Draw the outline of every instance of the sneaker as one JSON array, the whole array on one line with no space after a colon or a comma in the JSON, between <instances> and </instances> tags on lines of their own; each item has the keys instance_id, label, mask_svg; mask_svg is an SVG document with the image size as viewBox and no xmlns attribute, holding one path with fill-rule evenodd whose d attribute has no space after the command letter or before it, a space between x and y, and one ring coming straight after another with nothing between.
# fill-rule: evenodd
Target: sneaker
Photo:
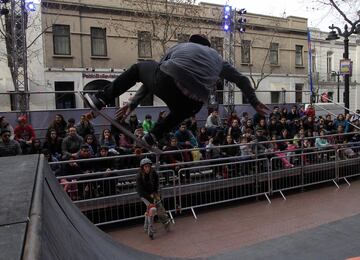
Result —
<instances>
[{"instance_id":1,"label":"sneaker","mask_svg":"<svg viewBox=\"0 0 360 260\"><path fill-rule=\"evenodd\" d=\"M156 138L153 134L149 133L145 134L142 138L142 140L148 144L150 146L152 146L156 144L157 143Z\"/></svg>"},{"instance_id":2,"label":"sneaker","mask_svg":"<svg viewBox=\"0 0 360 260\"><path fill-rule=\"evenodd\" d=\"M96 97L96 95L86 93L84 96L85 101L87 102L90 107L95 108L99 110L100 110L107 105L106 104L104 100L98 97Z\"/></svg>"},{"instance_id":3,"label":"sneaker","mask_svg":"<svg viewBox=\"0 0 360 260\"><path fill-rule=\"evenodd\" d=\"M154 239L154 233L155 233L152 227L153 226L149 226L148 228L148 232L147 232L150 239Z\"/></svg>"},{"instance_id":4,"label":"sneaker","mask_svg":"<svg viewBox=\"0 0 360 260\"><path fill-rule=\"evenodd\" d=\"M164 224L163 222L164 228L166 231L169 231L170 227L171 221L169 218Z\"/></svg>"}]
</instances>

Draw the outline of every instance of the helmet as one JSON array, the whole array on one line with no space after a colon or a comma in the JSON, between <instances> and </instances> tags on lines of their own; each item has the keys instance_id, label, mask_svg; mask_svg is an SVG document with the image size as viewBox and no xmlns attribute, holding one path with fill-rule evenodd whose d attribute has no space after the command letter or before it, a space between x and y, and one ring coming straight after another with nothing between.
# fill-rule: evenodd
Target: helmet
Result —
<instances>
[{"instance_id":1,"label":"helmet","mask_svg":"<svg viewBox=\"0 0 360 260\"><path fill-rule=\"evenodd\" d=\"M140 167L142 167L147 164L148 164L152 165L152 161L148 158L145 158L141 160L140 163Z\"/></svg>"},{"instance_id":2,"label":"helmet","mask_svg":"<svg viewBox=\"0 0 360 260\"><path fill-rule=\"evenodd\" d=\"M189 41L190 42L196 43L199 44L206 46L211 47L211 43L210 42L205 35L201 34L194 34L190 36Z\"/></svg>"}]
</instances>

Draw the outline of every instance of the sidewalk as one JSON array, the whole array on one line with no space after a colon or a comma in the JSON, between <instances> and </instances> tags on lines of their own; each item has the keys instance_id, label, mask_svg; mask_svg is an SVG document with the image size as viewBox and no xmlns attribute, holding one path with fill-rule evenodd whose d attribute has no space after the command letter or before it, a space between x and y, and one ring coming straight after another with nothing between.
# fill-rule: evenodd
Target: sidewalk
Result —
<instances>
[{"instance_id":1,"label":"sidewalk","mask_svg":"<svg viewBox=\"0 0 360 260\"><path fill-rule=\"evenodd\" d=\"M185 217L175 217L176 224L172 228L172 232L166 233L158 223L154 241L152 241L146 236L141 225L118 229L108 232L115 240L136 249L165 257L198 257L202 258L229 252L264 241L315 227L360 213L359 201L360 197L360 181L353 181L350 187L343 183L338 190L335 185L288 196L286 202L280 197L272 200L272 204L268 204L266 200L258 202L253 202L241 205L229 206L223 209L219 208L198 212L198 220L194 220L190 214Z\"/></svg>"}]
</instances>

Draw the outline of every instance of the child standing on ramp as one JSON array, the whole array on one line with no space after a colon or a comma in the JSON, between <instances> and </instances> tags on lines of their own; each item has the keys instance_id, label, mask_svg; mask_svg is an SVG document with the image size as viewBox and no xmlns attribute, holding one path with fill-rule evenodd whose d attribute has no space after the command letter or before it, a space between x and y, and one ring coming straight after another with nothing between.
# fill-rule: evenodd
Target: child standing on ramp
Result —
<instances>
[{"instance_id":1,"label":"child standing on ramp","mask_svg":"<svg viewBox=\"0 0 360 260\"><path fill-rule=\"evenodd\" d=\"M153 239L154 232L153 225L154 220L154 216L157 215L160 221L164 226L165 230L169 230L171 220L166 212L165 208L162 204L160 196L158 192L159 184L159 177L156 171L152 170L152 161L147 158L143 158L140 163L140 171L137 176L136 181L137 187L137 191L141 199L145 204L147 206L147 210L145 214L145 218L144 231L148 234L151 239Z\"/></svg>"}]
</instances>

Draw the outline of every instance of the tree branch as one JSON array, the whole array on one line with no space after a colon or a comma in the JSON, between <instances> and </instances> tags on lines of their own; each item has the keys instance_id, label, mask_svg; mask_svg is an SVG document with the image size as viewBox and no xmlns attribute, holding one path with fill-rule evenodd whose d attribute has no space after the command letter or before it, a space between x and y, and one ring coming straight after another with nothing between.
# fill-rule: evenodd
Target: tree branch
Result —
<instances>
[{"instance_id":1,"label":"tree branch","mask_svg":"<svg viewBox=\"0 0 360 260\"><path fill-rule=\"evenodd\" d=\"M353 22L350 19L349 20L345 14L338 6L335 2L334 0L329 0L331 4L339 13L344 19L347 22L353 26Z\"/></svg>"}]
</instances>

